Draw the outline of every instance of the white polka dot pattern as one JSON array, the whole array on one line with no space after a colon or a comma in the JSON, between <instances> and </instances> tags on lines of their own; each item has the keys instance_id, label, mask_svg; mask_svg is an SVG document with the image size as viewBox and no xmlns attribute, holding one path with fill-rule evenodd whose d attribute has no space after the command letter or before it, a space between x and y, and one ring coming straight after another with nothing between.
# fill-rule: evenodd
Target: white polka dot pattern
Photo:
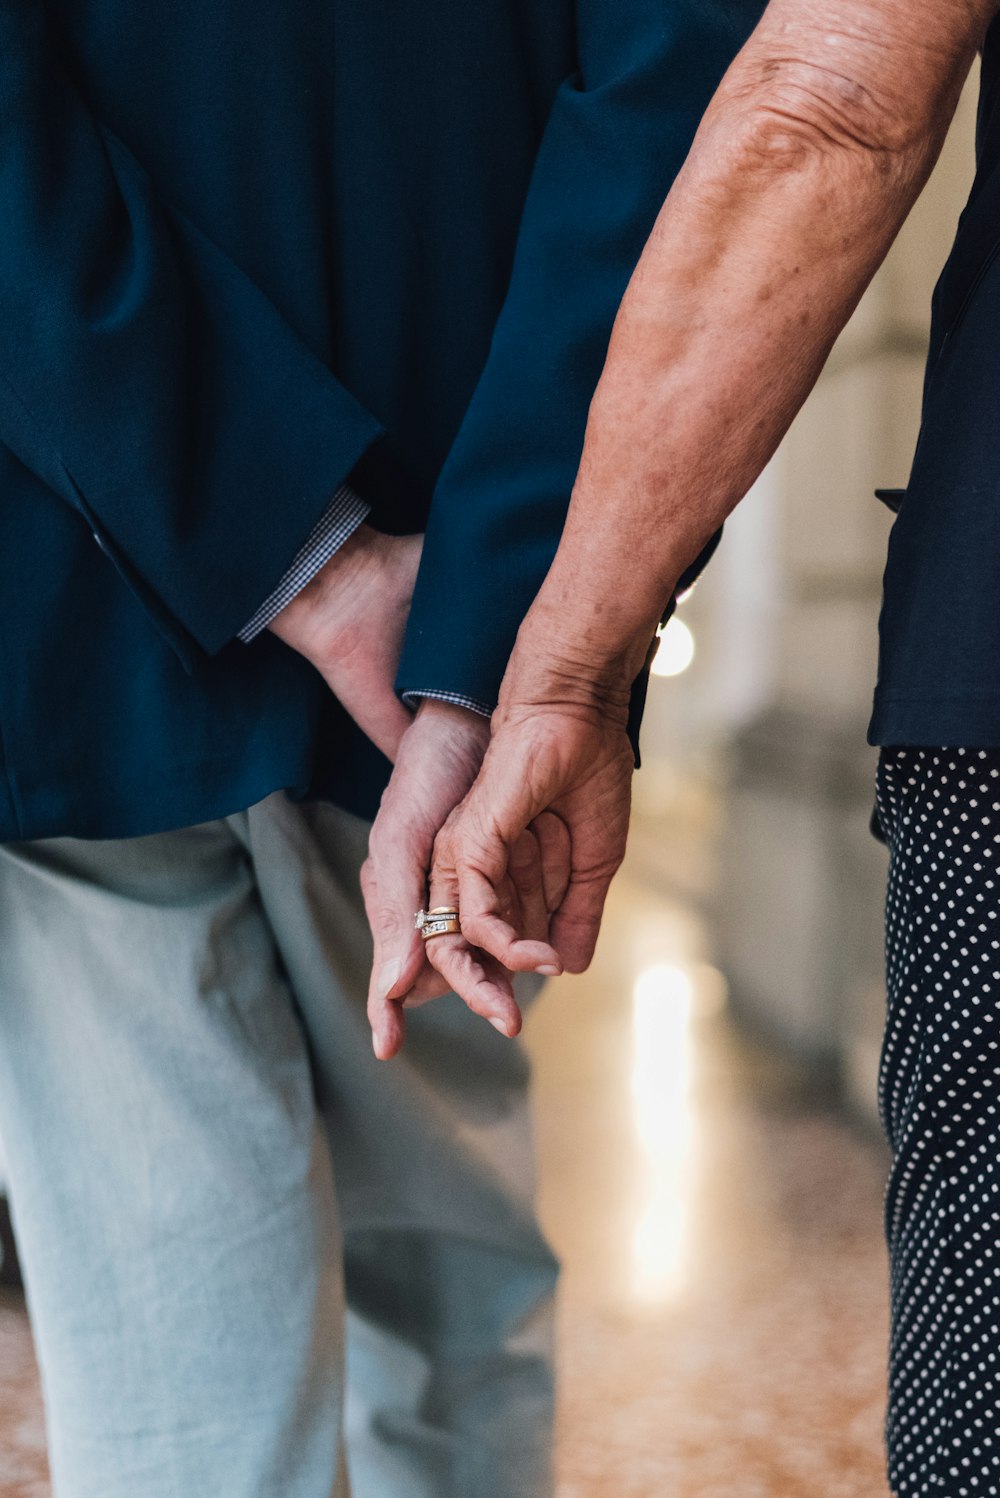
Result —
<instances>
[{"instance_id":1,"label":"white polka dot pattern","mask_svg":"<svg viewBox=\"0 0 1000 1498\"><path fill-rule=\"evenodd\" d=\"M882 751L878 779L878 814L891 852L886 931L888 1017L880 1075L880 1107L894 1157L886 1201L893 1315L887 1431L890 1481L899 1498L930 1494L958 1498L1000 1494L1000 750L895 748Z\"/></svg>"}]
</instances>

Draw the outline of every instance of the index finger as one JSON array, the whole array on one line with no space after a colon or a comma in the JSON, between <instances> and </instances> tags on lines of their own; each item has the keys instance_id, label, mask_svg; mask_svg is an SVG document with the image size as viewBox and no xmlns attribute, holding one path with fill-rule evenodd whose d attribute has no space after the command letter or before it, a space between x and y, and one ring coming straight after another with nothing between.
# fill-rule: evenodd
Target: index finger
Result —
<instances>
[{"instance_id":1,"label":"index finger","mask_svg":"<svg viewBox=\"0 0 1000 1498\"><path fill-rule=\"evenodd\" d=\"M447 935L433 938L427 944L429 960L456 994L460 996L471 1011L484 1018L497 1030L509 1038L518 1034L522 1024L522 1015L514 996L510 975L489 955L472 948L463 936Z\"/></svg>"},{"instance_id":2,"label":"index finger","mask_svg":"<svg viewBox=\"0 0 1000 1498\"><path fill-rule=\"evenodd\" d=\"M563 970L558 952L548 941L525 939L506 917L500 894L489 879L474 868L460 868L458 872L459 904L462 933L468 942L490 956L510 972L533 972L546 977L557 977Z\"/></svg>"},{"instance_id":3,"label":"index finger","mask_svg":"<svg viewBox=\"0 0 1000 1498\"><path fill-rule=\"evenodd\" d=\"M496 829L480 830L478 821L472 824L475 831L470 831L469 811L466 806L447 822L436 840L431 875L431 885L435 903L448 903L458 910L464 940L492 958L509 972L532 971L542 976L556 976L563 970L559 955L549 941L525 940L510 922L502 893L510 864L510 850Z\"/></svg>"}]
</instances>

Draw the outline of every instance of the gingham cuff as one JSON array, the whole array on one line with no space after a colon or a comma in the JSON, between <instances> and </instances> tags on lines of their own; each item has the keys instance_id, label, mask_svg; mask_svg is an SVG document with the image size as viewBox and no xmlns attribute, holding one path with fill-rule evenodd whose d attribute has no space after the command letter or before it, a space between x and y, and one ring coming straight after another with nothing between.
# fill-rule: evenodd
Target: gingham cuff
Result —
<instances>
[{"instance_id":1,"label":"gingham cuff","mask_svg":"<svg viewBox=\"0 0 1000 1498\"><path fill-rule=\"evenodd\" d=\"M328 508L316 525L278 585L237 635L242 642L249 643L259 635L316 575L366 518L371 508L348 485L342 485L336 492Z\"/></svg>"},{"instance_id":2,"label":"gingham cuff","mask_svg":"<svg viewBox=\"0 0 1000 1498\"><path fill-rule=\"evenodd\" d=\"M409 690L402 694L402 700L406 706L416 709L421 699L428 699L446 702L466 708L482 716L490 718L494 709L480 700L444 690L429 689Z\"/></svg>"}]
</instances>

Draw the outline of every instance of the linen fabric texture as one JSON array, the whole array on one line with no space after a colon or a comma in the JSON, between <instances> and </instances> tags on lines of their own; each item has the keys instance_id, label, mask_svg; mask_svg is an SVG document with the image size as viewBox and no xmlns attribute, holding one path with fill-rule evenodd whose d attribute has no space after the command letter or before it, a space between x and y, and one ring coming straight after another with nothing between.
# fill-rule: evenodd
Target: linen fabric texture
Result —
<instances>
[{"instance_id":1,"label":"linen fabric texture","mask_svg":"<svg viewBox=\"0 0 1000 1498\"><path fill-rule=\"evenodd\" d=\"M296 806L280 794L226 820L125 842L61 839L0 846L0 1130L9 1149L12 1203L44 1386L51 1467L57 1498L178 1498L179 1494L263 1498L346 1498L348 1473L354 1498L548 1498L552 1412L552 1305L557 1266L535 1220L526 1054L451 997L409 1013L407 1050L389 1067L374 1060L364 1002L373 952L358 885L369 826L328 805ZM518 998L530 1004L540 984L529 977Z\"/></svg>"}]
</instances>

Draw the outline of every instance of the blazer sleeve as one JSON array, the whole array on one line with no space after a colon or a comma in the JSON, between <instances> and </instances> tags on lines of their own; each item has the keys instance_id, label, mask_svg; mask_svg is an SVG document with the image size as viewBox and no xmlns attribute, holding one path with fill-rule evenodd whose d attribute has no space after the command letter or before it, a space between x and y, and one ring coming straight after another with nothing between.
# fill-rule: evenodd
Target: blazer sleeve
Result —
<instances>
[{"instance_id":1,"label":"blazer sleeve","mask_svg":"<svg viewBox=\"0 0 1000 1498\"><path fill-rule=\"evenodd\" d=\"M24 0L0 0L0 441L81 515L182 659L217 650L230 641L274 586L355 463L380 433L377 423L300 340L261 291L185 216L160 199L141 165L89 109L60 64L46 29L46 6Z\"/></svg>"},{"instance_id":2,"label":"blazer sleeve","mask_svg":"<svg viewBox=\"0 0 1000 1498\"><path fill-rule=\"evenodd\" d=\"M560 89L544 133L523 216L511 279L485 368L436 488L397 686L403 695L436 689L494 704L519 625L547 571L559 540L580 457L589 403L601 372L615 314L653 223L720 77L764 10L763 0L577 0L579 69Z\"/></svg>"}]
</instances>

